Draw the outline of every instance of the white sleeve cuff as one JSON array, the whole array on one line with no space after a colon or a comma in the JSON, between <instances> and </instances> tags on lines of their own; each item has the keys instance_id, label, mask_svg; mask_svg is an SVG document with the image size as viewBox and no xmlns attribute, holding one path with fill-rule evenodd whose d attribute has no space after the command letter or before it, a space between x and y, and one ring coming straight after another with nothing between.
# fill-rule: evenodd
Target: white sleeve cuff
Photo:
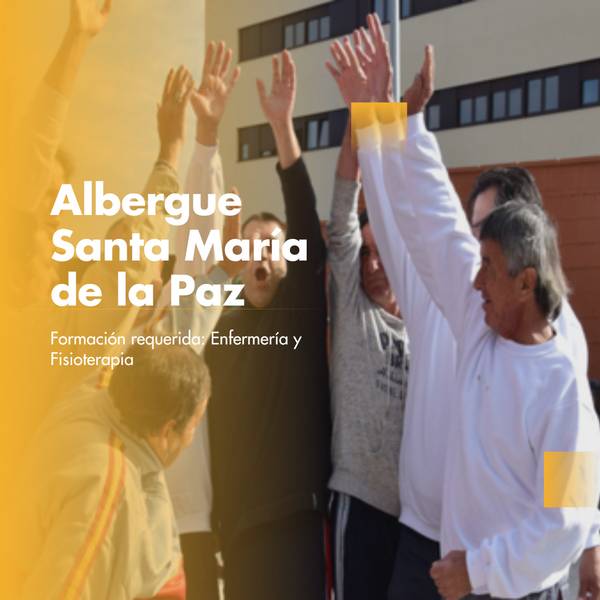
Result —
<instances>
[{"instance_id":1,"label":"white sleeve cuff","mask_svg":"<svg viewBox=\"0 0 600 600\"><path fill-rule=\"evenodd\" d=\"M192 163L201 162L205 164L213 159L217 154L219 149L218 145L210 146L206 146L196 142L194 148L192 159Z\"/></svg>"},{"instance_id":2,"label":"white sleeve cuff","mask_svg":"<svg viewBox=\"0 0 600 600\"><path fill-rule=\"evenodd\" d=\"M585 549L593 548L599 546L600 546L600 524L598 520L600 515L599 511L596 511L596 515L586 542Z\"/></svg>"},{"instance_id":3,"label":"white sleeve cuff","mask_svg":"<svg viewBox=\"0 0 600 600\"><path fill-rule=\"evenodd\" d=\"M411 138L424 133L428 131L425 123L424 112L419 112L408 117L407 121L408 125L407 138Z\"/></svg>"},{"instance_id":4,"label":"white sleeve cuff","mask_svg":"<svg viewBox=\"0 0 600 600\"><path fill-rule=\"evenodd\" d=\"M480 549L478 550L473 550L467 551L466 555L467 569L472 589L475 590L479 589L485 586L486 580L486 568L488 565L483 551Z\"/></svg>"}]
</instances>

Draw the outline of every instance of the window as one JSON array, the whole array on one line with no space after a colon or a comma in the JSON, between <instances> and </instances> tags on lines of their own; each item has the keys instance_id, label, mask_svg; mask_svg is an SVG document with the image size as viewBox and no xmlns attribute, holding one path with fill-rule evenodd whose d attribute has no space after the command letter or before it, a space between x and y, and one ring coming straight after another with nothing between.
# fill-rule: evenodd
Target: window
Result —
<instances>
[{"instance_id":1,"label":"window","mask_svg":"<svg viewBox=\"0 0 600 600\"><path fill-rule=\"evenodd\" d=\"M309 120L307 130L307 141L306 145L308 150L317 148L318 144L318 138L319 120Z\"/></svg>"},{"instance_id":2,"label":"window","mask_svg":"<svg viewBox=\"0 0 600 600\"><path fill-rule=\"evenodd\" d=\"M582 94L582 105L589 105L596 104L600 102L600 79L588 79L583 81Z\"/></svg>"},{"instance_id":3,"label":"window","mask_svg":"<svg viewBox=\"0 0 600 600\"><path fill-rule=\"evenodd\" d=\"M473 117L472 113L473 111L473 102L471 98L467 98L460 101L459 121L460 125L467 125L472 123Z\"/></svg>"},{"instance_id":4,"label":"window","mask_svg":"<svg viewBox=\"0 0 600 600\"><path fill-rule=\"evenodd\" d=\"M386 0L374 0L373 11L376 12L382 22L384 22L387 20L386 7Z\"/></svg>"},{"instance_id":5,"label":"window","mask_svg":"<svg viewBox=\"0 0 600 600\"><path fill-rule=\"evenodd\" d=\"M330 16L325 16L320 19L320 40L327 39L330 37Z\"/></svg>"},{"instance_id":6,"label":"window","mask_svg":"<svg viewBox=\"0 0 600 600\"><path fill-rule=\"evenodd\" d=\"M492 100L492 120L504 119L506 116L506 102L507 96L506 91L499 91L493 93Z\"/></svg>"},{"instance_id":7,"label":"window","mask_svg":"<svg viewBox=\"0 0 600 600\"><path fill-rule=\"evenodd\" d=\"M481 123L482 122L486 122L488 119L488 96L478 96L475 100L475 122Z\"/></svg>"},{"instance_id":8,"label":"window","mask_svg":"<svg viewBox=\"0 0 600 600\"><path fill-rule=\"evenodd\" d=\"M274 137L270 126L266 124L259 126L259 155L262 157L274 156L276 153L276 147Z\"/></svg>"},{"instance_id":9,"label":"window","mask_svg":"<svg viewBox=\"0 0 600 600\"><path fill-rule=\"evenodd\" d=\"M294 25L288 25L285 27L284 40L284 47L287 49L294 47Z\"/></svg>"},{"instance_id":10,"label":"window","mask_svg":"<svg viewBox=\"0 0 600 600\"><path fill-rule=\"evenodd\" d=\"M542 104L542 79L533 79L528 82L528 114L532 114L541 112Z\"/></svg>"},{"instance_id":11,"label":"window","mask_svg":"<svg viewBox=\"0 0 600 600\"><path fill-rule=\"evenodd\" d=\"M544 109L547 111L557 110L559 106L559 79L558 75L554 75L545 78L544 101Z\"/></svg>"},{"instance_id":12,"label":"window","mask_svg":"<svg viewBox=\"0 0 600 600\"><path fill-rule=\"evenodd\" d=\"M329 122L329 118L325 118L327 119L322 120L320 125L319 144L319 148L324 148L329 147L330 143Z\"/></svg>"},{"instance_id":13,"label":"window","mask_svg":"<svg viewBox=\"0 0 600 600\"><path fill-rule=\"evenodd\" d=\"M305 44L305 25L304 20L295 24L295 46L299 46Z\"/></svg>"},{"instance_id":14,"label":"window","mask_svg":"<svg viewBox=\"0 0 600 600\"><path fill-rule=\"evenodd\" d=\"M311 43L317 41L319 38L319 19L311 19L308 24L308 42Z\"/></svg>"},{"instance_id":15,"label":"window","mask_svg":"<svg viewBox=\"0 0 600 600\"><path fill-rule=\"evenodd\" d=\"M428 129L435 130L440 128L440 105L429 105L427 111L427 121Z\"/></svg>"},{"instance_id":16,"label":"window","mask_svg":"<svg viewBox=\"0 0 600 600\"><path fill-rule=\"evenodd\" d=\"M336 3L330 0L321 4L297 11L260 23L239 30L239 61L249 60L278 52L285 48L292 48L328 39L332 36L332 27L331 18L343 14L343 19L336 18L335 36L350 34L357 24L357 17L362 21L367 12L377 12L383 22L388 23L390 19L392 0L340 0ZM468 0L397 0L399 4L400 17L404 18L434 11L461 4Z\"/></svg>"},{"instance_id":17,"label":"window","mask_svg":"<svg viewBox=\"0 0 600 600\"><path fill-rule=\"evenodd\" d=\"M247 127L239 130L239 160L250 160L259 157L259 127Z\"/></svg>"},{"instance_id":18,"label":"window","mask_svg":"<svg viewBox=\"0 0 600 600\"><path fill-rule=\"evenodd\" d=\"M254 58L260 56L261 52L260 35L260 26L253 26L240 30L240 56L241 60L245 60Z\"/></svg>"},{"instance_id":19,"label":"window","mask_svg":"<svg viewBox=\"0 0 600 600\"><path fill-rule=\"evenodd\" d=\"M523 111L522 102L522 88L514 88L509 91L509 117L516 117L521 116Z\"/></svg>"}]
</instances>

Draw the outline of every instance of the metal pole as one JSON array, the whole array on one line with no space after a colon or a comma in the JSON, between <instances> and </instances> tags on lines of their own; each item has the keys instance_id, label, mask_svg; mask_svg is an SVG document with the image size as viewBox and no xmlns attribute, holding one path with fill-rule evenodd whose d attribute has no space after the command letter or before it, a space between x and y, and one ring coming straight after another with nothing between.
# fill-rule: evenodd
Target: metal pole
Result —
<instances>
[{"instance_id":1,"label":"metal pole","mask_svg":"<svg viewBox=\"0 0 600 600\"><path fill-rule=\"evenodd\" d=\"M400 52L401 37L400 30L400 17L399 0L387 0L389 9L390 21L391 26L390 31L390 45L391 59L393 70L393 97L395 101L400 101L401 77Z\"/></svg>"}]
</instances>

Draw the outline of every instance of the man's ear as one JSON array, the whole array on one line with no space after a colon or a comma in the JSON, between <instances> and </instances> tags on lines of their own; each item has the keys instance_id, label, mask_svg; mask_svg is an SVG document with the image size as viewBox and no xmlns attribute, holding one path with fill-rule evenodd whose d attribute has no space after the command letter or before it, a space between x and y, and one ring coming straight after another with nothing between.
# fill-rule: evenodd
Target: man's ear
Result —
<instances>
[{"instance_id":1,"label":"man's ear","mask_svg":"<svg viewBox=\"0 0 600 600\"><path fill-rule=\"evenodd\" d=\"M537 278L538 278L536 269L532 267L527 267L521 272L519 276L520 292L522 296L527 296L531 294L534 294L537 283Z\"/></svg>"},{"instance_id":2,"label":"man's ear","mask_svg":"<svg viewBox=\"0 0 600 600\"><path fill-rule=\"evenodd\" d=\"M176 421L173 419L168 420L160 429L158 433L159 437L164 440L168 440L171 435L176 431Z\"/></svg>"}]
</instances>

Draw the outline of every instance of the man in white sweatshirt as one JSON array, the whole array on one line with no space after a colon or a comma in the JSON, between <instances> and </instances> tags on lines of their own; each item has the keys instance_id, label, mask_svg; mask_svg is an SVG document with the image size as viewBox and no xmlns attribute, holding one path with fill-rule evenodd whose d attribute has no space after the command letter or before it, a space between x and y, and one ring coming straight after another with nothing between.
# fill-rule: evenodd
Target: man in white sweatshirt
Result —
<instances>
[{"instance_id":1,"label":"man in white sweatshirt","mask_svg":"<svg viewBox=\"0 0 600 600\"><path fill-rule=\"evenodd\" d=\"M446 425L457 408L444 401L454 378L454 361L456 357L456 344L448 323L433 303L424 282L432 275L426 259L427 248L419 244L419 233L410 200L415 187L423 187L422 178L410 179L410 171L397 162L393 207L387 199L380 156L376 143L368 144L369 136L359 134L362 143L359 154L368 205L381 253L395 291L402 305L406 324L411 340L413 367L417 365L409 382L405 430L401 449L401 501L405 543L400 542L394 579L390 591L390 598L431 598L438 597L426 575L432 560L436 558L440 530L443 466L447 445ZM370 24L375 44L361 35L364 47L359 49L359 60L367 71L382 64L387 65L368 80L352 56L348 55L340 66L338 85L355 87L354 100L388 100L386 74L389 69L389 55L379 24L372 20ZM581 329L568 305L560 320L553 325L560 331L566 328L570 346L586 348ZM421 77L406 94L410 109L421 103L416 112L421 111L429 96L422 100ZM446 173L442 163L430 164L418 155L413 161L434 178ZM415 116L409 119L409 139L415 128ZM412 260L422 263L420 275L416 275ZM413 254L411 260L402 241L398 240L399 232ZM364 50L372 55L367 63ZM459 308L461 303L454 300L454 305ZM587 545L595 545L592 539Z\"/></svg>"}]
</instances>

